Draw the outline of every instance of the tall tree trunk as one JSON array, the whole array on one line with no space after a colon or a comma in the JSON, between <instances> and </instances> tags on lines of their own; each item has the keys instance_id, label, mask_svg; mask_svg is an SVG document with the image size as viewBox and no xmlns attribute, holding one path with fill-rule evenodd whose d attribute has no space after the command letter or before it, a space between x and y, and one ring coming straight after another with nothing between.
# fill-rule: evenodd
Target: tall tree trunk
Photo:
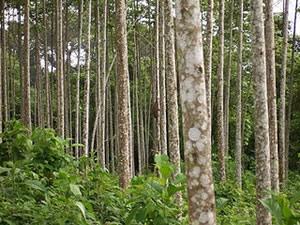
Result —
<instances>
[{"instance_id":1,"label":"tall tree trunk","mask_svg":"<svg viewBox=\"0 0 300 225\"><path fill-rule=\"evenodd\" d=\"M214 10L214 0L208 0L207 19L207 27L206 42L207 50L205 56L205 64L206 78L205 76L206 86L207 106L208 111L209 125L208 124L209 129L210 137L211 135L211 129L212 124L211 119L212 110L211 103L211 87L212 67L212 57L213 45L212 47L213 41L213 22L214 18L213 14Z\"/></svg>"},{"instance_id":2,"label":"tall tree trunk","mask_svg":"<svg viewBox=\"0 0 300 225\"><path fill-rule=\"evenodd\" d=\"M282 57L282 61L280 77L280 88L279 111L279 143L278 147L279 155L279 178L282 189L285 185L286 178L285 175L285 156L286 152L285 145L285 132L286 110L286 75L287 59L288 37L288 26L289 4L289 0L285 0L284 14L283 27L283 34Z\"/></svg>"},{"instance_id":3,"label":"tall tree trunk","mask_svg":"<svg viewBox=\"0 0 300 225\"><path fill-rule=\"evenodd\" d=\"M116 41L117 63L117 71L118 75L117 79L118 85L118 130L119 156L120 187L125 188L129 185L130 177L130 166L129 162L130 146L129 140L130 134L129 117L130 117L128 104L129 100L129 84L128 61L127 38L126 11L126 7L125 0L116 0Z\"/></svg>"},{"instance_id":4,"label":"tall tree trunk","mask_svg":"<svg viewBox=\"0 0 300 225\"><path fill-rule=\"evenodd\" d=\"M2 44L0 44L0 93L3 93L2 92L3 88L2 83L2 60L3 62L2 53ZM3 117L2 100L2 94L1 94L0 95L0 133L2 133L3 121ZM1 25L1 32L3 32L2 30L4 29ZM0 137L0 142L1 144L2 140ZM0 19L1 21L1 17ZM2 5L2 2L1 3Z\"/></svg>"},{"instance_id":5,"label":"tall tree trunk","mask_svg":"<svg viewBox=\"0 0 300 225\"><path fill-rule=\"evenodd\" d=\"M57 97L58 99L58 132L61 137L64 137L64 129L65 125L64 114L64 84L63 55L63 50L62 35L63 31L62 10L62 0L57 0L56 3L56 15L57 19L56 30L56 40L57 44L56 55L56 72L58 87Z\"/></svg>"},{"instance_id":6,"label":"tall tree trunk","mask_svg":"<svg viewBox=\"0 0 300 225\"><path fill-rule=\"evenodd\" d=\"M297 22L298 4L298 0L296 0L295 9L294 19L293 34L292 50L291 63L291 67L290 74L288 82L288 90L289 88L288 97L288 104L286 124L286 130L285 149L286 149L285 156L286 160L285 165L285 177L289 178L288 177L289 159L289 158L290 136L290 129L292 113L292 109L293 99L294 89L293 85L294 81L294 70L295 58L296 38L296 32Z\"/></svg>"},{"instance_id":7,"label":"tall tree trunk","mask_svg":"<svg viewBox=\"0 0 300 225\"><path fill-rule=\"evenodd\" d=\"M271 182L273 191L278 192L279 190L279 181L278 150L277 115L276 90L276 74L275 51L274 29L273 8L273 0L265 0L265 13L266 11L265 19L265 35L266 41L265 45L266 49L266 67L267 77L268 99L268 103L269 125L270 147L270 154Z\"/></svg>"},{"instance_id":8,"label":"tall tree trunk","mask_svg":"<svg viewBox=\"0 0 300 225\"><path fill-rule=\"evenodd\" d=\"M170 160L175 166L175 170L174 177L180 172L180 159L179 136L178 113L177 85L177 80L175 58L175 49L174 20L172 11L173 11L173 0L165 0L164 4L165 10L165 38L166 60L166 71L167 101L168 129L168 134L169 148Z\"/></svg>"},{"instance_id":9,"label":"tall tree trunk","mask_svg":"<svg viewBox=\"0 0 300 225\"><path fill-rule=\"evenodd\" d=\"M160 81L159 88L160 86L159 92L160 90L160 131L161 153L167 155L167 121L166 100L166 92L165 61L165 30L164 5L164 1L161 1L159 7L159 43L160 61L159 59L160 65L159 64L160 72L160 78L159 76Z\"/></svg>"},{"instance_id":10,"label":"tall tree trunk","mask_svg":"<svg viewBox=\"0 0 300 225\"><path fill-rule=\"evenodd\" d=\"M65 134L66 138L71 138L70 133L69 114L69 94L70 78L69 71L70 57L68 48L69 30L68 31L69 23L69 6L67 1L65 1L64 4L64 33L63 44L63 48L64 56L63 54L64 70L64 112Z\"/></svg>"},{"instance_id":11,"label":"tall tree trunk","mask_svg":"<svg viewBox=\"0 0 300 225\"><path fill-rule=\"evenodd\" d=\"M244 4L243 0L240 0L240 7L239 28L239 33L238 54L237 75L237 99L236 120L236 149L235 153L236 171L236 180L239 187L242 188L242 75L243 53L243 14Z\"/></svg>"},{"instance_id":12,"label":"tall tree trunk","mask_svg":"<svg viewBox=\"0 0 300 225\"><path fill-rule=\"evenodd\" d=\"M46 4L46 0L43 0L43 12L44 38L44 58L45 62L44 69L45 77L46 85L45 83L46 93L46 123L48 128L52 127L51 126L51 115L50 110L51 100L51 96L50 89L51 91L50 84L48 70L48 50L47 31L47 18L46 13L47 15Z\"/></svg>"},{"instance_id":13,"label":"tall tree trunk","mask_svg":"<svg viewBox=\"0 0 300 225\"><path fill-rule=\"evenodd\" d=\"M235 10L234 6L235 0L231 0L231 6L230 11L231 9L230 16L230 26L229 35L230 33L229 42L228 62L227 71L227 73L225 89L224 94L224 105L225 111L224 126L225 146L225 156L228 156L229 146L229 139L230 113L230 91L232 64L232 55L233 35L233 15Z\"/></svg>"},{"instance_id":14,"label":"tall tree trunk","mask_svg":"<svg viewBox=\"0 0 300 225\"><path fill-rule=\"evenodd\" d=\"M78 51L77 66L77 70L76 89L76 106L75 125L75 143L78 144L80 139L79 136L81 132L80 131L80 80L81 70L80 72L81 66L80 67L81 57L81 39L82 33L83 7L83 0L80 0L79 12L78 31L79 29L78 36ZM76 146L75 149L75 154L76 158L78 158L80 154L80 150L78 146Z\"/></svg>"},{"instance_id":15,"label":"tall tree trunk","mask_svg":"<svg viewBox=\"0 0 300 225\"><path fill-rule=\"evenodd\" d=\"M5 11L6 1L2 0L1 3L1 11L2 15L1 20L1 25L3 29L2 30L1 35L2 55L2 87L3 107L3 116L4 122L7 122L9 120L8 109L8 91L7 76L6 53L7 49L6 40L5 28L6 24L5 19Z\"/></svg>"},{"instance_id":16,"label":"tall tree trunk","mask_svg":"<svg viewBox=\"0 0 300 225\"><path fill-rule=\"evenodd\" d=\"M267 225L272 224L271 216L267 209L261 204L260 200L261 200L268 196L268 192L267 191L271 189L270 170L270 157L269 134L268 109L267 92L266 69L265 46L264 26L263 15L263 0L252 0L253 33L253 42L252 46L253 56L253 71L255 91L255 116L256 120L255 127L255 137L256 159L256 194L257 198L256 217L257 225Z\"/></svg>"},{"instance_id":17,"label":"tall tree trunk","mask_svg":"<svg viewBox=\"0 0 300 225\"><path fill-rule=\"evenodd\" d=\"M178 33L177 37L180 74L181 86L181 100L183 109L184 121L185 153L186 166L187 170L189 210L189 214L190 224L205 225L212 225L216 224L215 209L215 201L211 162L211 151L209 127L209 122L207 104L205 78L203 56L203 48L201 30L200 4L198 0L182 0L176 2L176 11L178 20L176 24Z\"/></svg>"},{"instance_id":18,"label":"tall tree trunk","mask_svg":"<svg viewBox=\"0 0 300 225\"><path fill-rule=\"evenodd\" d=\"M23 81L22 88L23 86L22 97L22 121L31 131L31 115L30 94L30 47L29 43L30 35L29 12L30 8L30 2L29 0L25 0L24 9L25 13L24 22L24 49L23 53L24 57L24 66Z\"/></svg>"},{"instance_id":19,"label":"tall tree trunk","mask_svg":"<svg viewBox=\"0 0 300 225\"><path fill-rule=\"evenodd\" d=\"M84 90L84 104L83 123L83 138L84 150L85 156L89 156L89 123L90 95L90 72L91 52L91 3L92 5L91 0L89 0L88 3L88 22L87 39L87 43L86 52L87 56L86 67L86 74Z\"/></svg>"},{"instance_id":20,"label":"tall tree trunk","mask_svg":"<svg viewBox=\"0 0 300 225\"><path fill-rule=\"evenodd\" d=\"M220 177L221 181L225 181L226 179L225 156L225 152L224 119L224 78L223 74L224 66L224 0L220 0L219 13L219 62L218 66L217 85L217 144L218 152L220 167Z\"/></svg>"},{"instance_id":21,"label":"tall tree trunk","mask_svg":"<svg viewBox=\"0 0 300 225\"><path fill-rule=\"evenodd\" d=\"M42 95L41 90L42 92L42 84L40 60L40 49L39 36L37 32L36 37L36 63L35 61L36 67L36 78L35 83L36 81L36 91L35 95L36 99L36 113L38 114L34 115L37 117L37 124L35 124L39 127L43 127L43 120Z\"/></svg>"}]
</instances>

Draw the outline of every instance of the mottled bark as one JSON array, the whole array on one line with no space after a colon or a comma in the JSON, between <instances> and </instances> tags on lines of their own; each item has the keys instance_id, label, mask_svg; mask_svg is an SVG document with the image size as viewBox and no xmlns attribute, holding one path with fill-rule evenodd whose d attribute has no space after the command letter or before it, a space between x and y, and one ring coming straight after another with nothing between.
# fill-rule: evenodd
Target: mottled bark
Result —
<instances>
[{"instance_id":1,"label":"mottled bark","mask_svg":"<svg viewBox=\"0 0 300 225\"><path fill-rule=\"evenodd\" d=\"M240 7L239 16L239 32L238 53L237 74L237 98L236 119L236 139L235 151L236 173L236 180L239 187L242 188L242 74L243 52L243 16L244 2L245 1L241 0L239 2Z\"/></svg>"},{"instance_id":2,"label":"mottled bark","mask_svg":"<svg viewBox=\"0 0 300 225\"><path fill-rule=\"evenodd\" d=\"M180 173L180 159L179 136L178 114L177 81L176 69L175 56L175 49L174 20L172 11L173 11L173 0L164 0L165 14L165 32L166 66L166 76L167 98L167 104L168 126L168 132L169 150L170 160L175 166L175 175Z\"/></svg>"},{"instance_id":3,"label":"mottled bark","mask_svg":"<svg viewBox=\"0 0 300 225\"><path fill-rule=\"evenodd\" d=\"M62 0L56 0L56 17L57 21L56 28L56 39L57 44L56 53L56 65L57 86L58 84L57 92L58 114L57 112L58 120L58 132L61 137L64 137L64 129L65 125L64 121L64 81L63 60L63 48L62 39L63 31L62 10Z\"/></svg>"},{"instance_id":4,"label":"mottled bark","mask_svg":"<svg viewBox=\"0 0 300 225\"><path fill-rule=\"evenodd\" d=\"M267 79L268 101L269 128L270 148L270 158L271 178L272 190L279 192L279 176L278 153L278 149L277 116L276 89L276 74L275 51L274 29L273 8L273 0L265 0L265 35L266 41L265 45L266 49L266 67Z\"/></svg>"},{"instance_id":5,"label":"mottled bark","mask_svg":"<svg viewBox=\"0 0 300 225\"><path fill-rule=\"evenodd\" d=\"M167 122L166 101L166 83L165 78L166 80L165 73L165 36L164 38L165 33L165 29L164 8L164 1L161 1L159 7L159 45L160 61L159 59L160 65L159 64L160 71L160 75L159 79L160 81L159 88L160 94L160 133L161 153L167 155Z\"/></svg>"},{"instance_id":6,"label":"mottled bark","mask_svg":"<svg viewBox=\"0 0 300 225\"><path fill-rule=\"evenodd\" d=\"M225 132L224 125L224 77L223 73L224 67L224 0L220 0L219 11L219 60L217 76L217 110L216 114L217 118L217 143L218 155L220 167L220 177L221 181L225 181L226 179L225 156L225 139L224 130Z\"/></svg>"},{"instance_id":7,"label":"mottled bark","mask_svg":"<svg viewBox=\"0 0 300 225\"><path fill-rule=\"evenodd\" d=\"M280 87L279 110L279 132L278 139L279 165L279 178L281 187L284 188L286 180L285 173L285 156L286 152L285 145L285 141L286 135L285 137L286 115L286 81L287 59L288 37L288 26L289 4L289 0L285 0L284 14L283 25L283 33L282 56L282 60L280 78Z\"/></svg>"},{"instance_id":8,"label":"mottled bark","mask_svg":"<svg viewBox=\"0 0 300 225\"><path fill-rule=\"evenodd\" d=\"M81 75L80 67L81 47L82 26L82 22L83 18L82 13L83 15L83 0L80 0L79 12L78 31L78 51L77 66L77 70L76 89L76 104L75 127L75 143L78 144L80 139L79 140L80 128L80 73ZM80 153L79 151L79 147L77 145L75 148L75 154L76 158L78 158Z\"/></svg>"},{"instance_id":9,"label":"mottled bark","mask_svg":"<svg viewBox=\"0 0 300 225\"><path fill-rule=\"evenodd\" d=\"M3 89L2 84L2 60L3 62L2 55L2 46L0 43L0 92L1 94ZM2 96L0 93L0 133L2 133L3 119L3 115L2 117L3 112L2 107ZM2 33L3 28L1 24L0 23L1 31ZM0 142L1 144L2 140L0 137Z\"/></svg>"},{"instance_id":10,"label":"mottled bark","mask_svg":"<svg viewBox=\"0 0 300 225\"><path fill-rule=\"evenodd\" d=\"M29 12L30 2L31 1L27 0L24 3L24 10L25 14L24 19L24 49L23 53L24 57L23 61L24 63L24 70L23 77L22 82L23 80L22 87L23 88L22 95L22 121L31 131L31 115L30 94L30 46L29 42L30 36Z\"/></svg>"},{"instance_id":11,"label":"mottled bark","mask_svg":"<svg viewBox=\"0 0 300 225\"><path fill-rule=\"evenodd\" d=\"M181 86L181 98L184 120L185 155L188 184L189 216L190 224L197 225L212 225L216 224L215 209L215 201L211 162L211 153L208 111L207 106L203 51L201 28L200 6L198 0L182 0L176 2L177 28L177 40L180 78Z\"/></svg>"},{"instance_id":12,"label":"mottled bark","mask_svg":"<svg viewBox=\"0 0 300 225\"><path fill-rule=\"evenodd\" d=\"M85 156L89 156L89 121L90 101L90 73L91 53L91 0L89 0L88 3L88 18L87 39L87 43L86 52L87 56L86 67L86 73L84 89L84 103L83 122L83 138L84 150Z\"/></svg>"},{"instance_id":13,"label":"mottled bark","mask_svg":"<svg viewBox=\"0 0 300 225\"><path fill-rule=\"evenodd\" d=\"M129 84L128 61L127 38L126 11L126 7L125 0L116 0L116 41L117 63L117 69L118 77L117 75L118 89L118 131L119 153L119 162L120 184L121 188L125 188L129 185L130 179L130 166L129 162L130 146L129 140L130 135L129 116L130 118L128 104L129 98Z\"/></svg>"},{"instance_id":14,"label":"mottled bark","mask_svg":"<svg viewBox=\"0 0 300 225\"><path fill-rule=\"evenodd\" d=\"M257 198L256 213L256 225L268 225L272 224L271 216L267 209L259 201L269 196L268 192L271 188L270 171L270 155L269 136L269 132L267 92L266 69L265 46L263 11L263 0L252 0L253 36L252 50L253 54L253 70L255 93L255 138L256 160L256 194Z\"/></svg>"}]
</instances>

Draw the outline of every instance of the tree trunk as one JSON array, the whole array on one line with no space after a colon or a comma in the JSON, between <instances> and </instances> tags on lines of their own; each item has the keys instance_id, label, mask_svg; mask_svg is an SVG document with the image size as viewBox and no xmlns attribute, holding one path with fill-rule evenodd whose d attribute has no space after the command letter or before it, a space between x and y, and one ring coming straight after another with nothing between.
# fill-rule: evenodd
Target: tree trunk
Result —
<instances>
[{"instance_id":1,"label":"tree trunk","mask_svg":"<svg viewBox=\"0 0 300 225\"><path fill-rule=\"evenodd\" d=\"M242 75L243 53L243 14L244 4L243 0L240 0L240 7L239 28L239 33L238 54L237 75L237 99L236 120L236 150L235 154L236 170L236 180L239 187L242 188Z\"/></svg>"},{"instance_id":2,"label":"tree trunk","mask_svg":"<svg viewBox=\"0 0 300 225\"><path fill-rule=\"evenodd\" d=\"M129 109L128 104L129 106L129 83L128 62L127 39L126 11L125 0L116 0L116 41L117 63L117 69L118 77L117 75L118 89L118 131L119 153L119 162L120 184L121 188L125 188L129 185L130 179L130 166L129 162L130 146L130 128L129 124L130 118Z\"/></svg>"},{"instance_id":3,"label":"tree trunk","mask_svg":"<svg viewBox=\"0 0 300 225\"><path fill-rule=\"evenodd\" d=\"M217 134L217 143L218 153L220 168L220 177L221 181L225 181L226 179L225 156L225 152L224 119L224 81L223 77L224 63L224 0L220 0L219 13L219 59L217 79Z\"/></svg>"},{"instance_id":4,"label":"tree trunk","mask_svg":"<svg viewBox=\"0 0 300 225\"><path fill-rule=\"evenodd\" d=\"M88 22L87 39L87 43L86 52L87 56L86 67L86 74L84 90L84 103L83 124L83 136L84 152L86 157L88 157L89 153L89 117L90 103L89 105L90 99L90 74L91 50L91 40L90 42L91 36L91 0L89 0L88 3Z\"/></svg>"},{"instance_id":5,"label":"tree trunk","mask_svg":"<svg viewBox=\"0 0 300 225\"><path fill-rule=\"evenodd\" d=\"M253 20L253 41L252 45L253 57L253 70L255 93L255 116L256 120L255 127L255 138L256 160L256 194L257 198L256 217L257 225L268 225L272 223L271 216L267 209L259 201L269 196L267 191L271 189L270 172L270 157L269 134L267 91L265 52L264 22L263 19L263 0L252 0L253 8L252 14Z\"/></svg>"},{"instance_id":6,"label":"tree trunk","mask_svg":"<svg viewBox=\"0 0 300 225\"><path fill-rule=\"evenodd\" d=\"M78 36L78 50L77 67L77 71L76 90L76 106L75 125L75 143L78 144L79 144L79 134L81 133L80 130L80 78L81 70L80 72L81 50L81 39L82 33L83 7L83 0L80 0L79 12L78 31L79 29ZM76 146L75 149L75 154L76 158L78 158L80 154L80 150L78 146Z\"/></svg>"},{"instance_id":7,"label":"tree trunk","mask_svg":"<svg viewBox=\"0 0 300 225\"><path fill-rule=\"evenodd\" d=\"M279 111L279 143L278 147L279 157L279 178L281 187L284 188L286 180L285 173L285 156L286 152L285 145L285 132L286 110L286 75L287 59L288 37L288 26L289 4L289 0L285 0L284 14L283 29L283 34L282 61L280 77L280 88Z\"/></svg>"},{"instance_id":8,"label":"tree trunk","mask_svg":"<svg viewBox=\"0 0 300 225\"><path fill-rule=\"evenodd\" d=\"M273 0L265 0L265 13L266 11L265 19L265 35L266 41L265 45L266 51L266 65L267 79L268 101L269 127L270 145L270 154L271 182L273 191L278 192L279 190L279 183L278 151L277 114L276 91L276 74L275 51L274 29L273 8Z\"/></svg>"},{"instance_id":9,"label":"tree trunk","mask_svg":"<svg viewBox=\"0 0 300 225\"><path fill-rule=\"evenodd\" d=\"M30 2L29 0L25 0L24 11L25 11L24 22L24 49L23 53L24 57L24 66L23 81L22 88L23 86L22 101L22 121L31 131L31 115L30 94L30 46L29 42L30 36L30 27L29 18Z\"/></svg>"},{"instance_id":10,"label":"tree trunk","mask_svg":"<svg viewBox=\"0 0 300 225\"><path fill-rule=\"evenodd\" d=\"M170 160L175 166L175 170L174 177L180 172L180 159L179 136L178 113L177 85L177 80L175 58L175 49L174 20L172 11L173 11L173 0L165 0L164 4L165 10L165 38L166 60L166 72L167 100L168 130L169 152L170 156Z\"/></svg>"},{"instance_id":11,"label":"tree trunk","mask_svg":"<svg viewBox=\"0 0 300 225\"><path fill-rule=\"evenodd\" d=\"M216 224L215 209L215 201L211 162L211 151L209 127L209 122L207 104L205 78L203 56L203 50L201 28L200 6L198 0L183 0L177 1L176 8L177 18L178 20L176 24L178 33L177 37L178 55L180 72L181 88L181 100L183 109L184 121L185 153L186 167L187 171L188 187L189 213L190 224L205 225L212 225Z\"/></svg>"},{"instance_id":12,"label":"tree trunk","mask_svg":"<svg viewBox=\"0 0 300 225\"><path fill-rule=\"evenodd\" d=\"M165 28L164 7L164 1L161 1L159 7L159 43L160 61L159 59L160 65L159 64L160 72L160 78L159 76L160 82L159 86L160 96L160 131L161 153L167 155L167 122L166 101L166 92L165 61Z\"/></svg>"},{"instance_id":13,"label":"tree trunk","mask_svg":"<svg viewBox=\"0 0 300 225\"><path fill-rule=\"evenodd\" d=\"M64 120L64 84L63 57L63 52L62 35L63 31L62 12L62 0L57 0L56 3L57 3L56 8L56 15L57 19L56 32L57 37L56 62L57 66L56 70L58 85L58 96L57 94L58 102L58 132L61 137L64 137Z\"/></svg>"}]
</instances>

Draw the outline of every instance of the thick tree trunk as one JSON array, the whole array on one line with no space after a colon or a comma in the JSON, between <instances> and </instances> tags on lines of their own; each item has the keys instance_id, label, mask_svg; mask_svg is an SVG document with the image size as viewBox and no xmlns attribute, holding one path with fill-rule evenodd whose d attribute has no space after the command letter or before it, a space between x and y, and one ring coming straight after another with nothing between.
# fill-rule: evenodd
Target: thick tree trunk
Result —
<instances>
[{"instance_id":1,"label":"thick tree trunk","mask_svg":"<svg viewBox=\"0 0 300 225\"><path fill-rule=\"evenodd\" d=\"M176 67L175 56L175 39L174 20L172 11L173 11L173 0L165 0L164 4L165 10L165 38L166 60L166 76L167 98L167 104L168 126L168 132L169 150L170 160L175 166L175 172L174 177L180 172L180 153L179 136L178 113L178 100Z\"/></svg>"},{"instance_id":2,"label":"thick tree trunk","mask_svg":"<svg viewBox=\"0 0 300 225\"><path fill-rule=\"evenodd\" d=\"M274 29L273 8L273 0L265 0L265 13L266 11L265 20L265 35L266 41L265 45L266 49L266 67L267 77L268 99L268 103L269 125L270 147L270 158L271 178L272 190L278 192L279 190L279 181L278 150L277 115L276 90L276 74L275 51Z\"/></svg>"},{"instance_id":3,"label":"thick tree trunk","mask_svg":"<svg viewBox=\"0 0 300 225\"><path fill-rule=\"evenodd\" d=\"M242 188L242 74L243 52L243 14L244 4L243 0L240 0L240 7L239 28L239 33L238 54L237 75L237 99L236 120L236 149L235 153L236 171L236 180L239 187Z\"/></svg>"},{"instance_id":4,"label":"thick tree trunk","mask_svg":"<svg viewBox=\"0 0 300 225\"><path fill-rule=\"evenodd\" d=\"M200 5L198 0L183 0L177 2L176 7L177 19L177 29L178 33L177 37L181 87L181 100L183 109L184 121L185 153L186 166L187 170L188 186L189 212L190 224L201 225L212 225L216 224L215 209L215 200L212 173L211 160L211 153L208 111L207 108L205 77L203 57L203 48L201 30Z\"/></svg>"},{"instance_id":5,"label":"thick tree trunk","mask_svg":"<svg viewBox=\"0 0 300 225\"><path fill-rule=\"evenodd\" d=\"M30 2L31 1L27 0L25 2L24 9L25 13L24 22L24 49L23 53L24 57L24 66L23 81L22 88L23 86L22 97L22 121L31 131L31 115L30 94L30 47L29 43L30 35L29 12L30 8Z\"/></svg>"},{"instance_id":6,"label":"thick tree trunk","mask_svg":"<svg viewBox=\"0 0 300 225\"><path fill-rule=\"evenodd\" d=\"M218 153L220 168L220 177L221 181L225 181L226 179L225 156L225 151L224 118L224 78L223 74L224 66L224 0L220 0L219 13L219 59L217 80L217 143Z\"/></svg>"},{"instance_id":7,"label":"thick tree trunk","mask_svg":"<svg viewBox=\"0 0 300 225\"><path fill-rule=\"evenodd\" d=\"M289 0L285 0L284 14L283 29L283 34L282 57L282 61L280 77L280 88L279 111L279 143L278 147L279 157L279 178L281 187L284 188L286 180L285 173L285 156L286 152L285 145L285 140L286 112L286 81L287 59L288 37L288 26L289 4Z\"/></svg>"},{"instance_id":8,"label":"thick tree trunk","mask_svg":"<svg viewBox=\"0 0 300 225\"><path fill-rule=\"evenodd\" d=\"M255 91L255 116L256 120L255 125L255 137L256 159L256 194L257 198L256 217L256 221L257 225L268 225L272 224L271 216L267 209L259 201L269 196L268 192L271 188L270 171L270 157L269 134L269 129L267 97L266 65L265 50L264 22L263 19L263 0L252 0L253 7L252 15L253 19L253 45L252 49L253 53L253 71Z\"/></svg>"},{"instance_id":9,"label":"thick tree trunk","mask_svg":"<svg viewBox=\"0 0 300 225\"><path fill-rule=\"evenodd\" d=\"M130 166L129 162L130 146L130 134L129 117L130 117L128 104L129 100L129 83L128 62L127 39L126 11L125 0L116 0L116 49L117 53L118 93L118 129L119 157L120 187L125 188L129 185L130 179Z\"/></svg>"}]
</instances>

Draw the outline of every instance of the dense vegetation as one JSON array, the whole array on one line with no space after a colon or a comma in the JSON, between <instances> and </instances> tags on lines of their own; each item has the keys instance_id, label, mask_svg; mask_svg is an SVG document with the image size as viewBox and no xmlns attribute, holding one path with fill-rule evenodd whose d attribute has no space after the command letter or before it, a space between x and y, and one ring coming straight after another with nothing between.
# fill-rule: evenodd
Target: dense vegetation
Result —
<instances>
[{"instance_id":1,"label":"dense vegetation","mask_svg":"<svg viewBox=\"0 0 300 225\"><path fill-rule=\"evenodd\" d=\"M89 159L83 157L78 161L64 152L69 150L68 142L56 136L53 130L47 129L36 129L31 133L18 122L14 121L9 124L1 136L2 140L0 147L0 224L6 225L19 225L29 224L33 225L48 224L104 224L108 225L119 224L132 224L165 225L188 224L187 219L186 183L184 174L178 175L175 180L170 179L174 168L169 162L167 156L163 155L155 157L155 166L157 173L135 177L126 191L119 189L117 176L101 169L100 165ZM216 182L218 224L255 224L255 178L253 170L246 170L243 182L243 190L237 188L235 183L230 181L223 183ZM273 198L267 200L263 203L274 213L274 217L279 225L285 224L296 225L300 218L300 176L291 172L289 188L284 194L274 194ZM177 204L176 197L177 192L183 192L182 205ZM229 164L230 177L234 176L233 163Z\"/></svg>"}]
</instances>

